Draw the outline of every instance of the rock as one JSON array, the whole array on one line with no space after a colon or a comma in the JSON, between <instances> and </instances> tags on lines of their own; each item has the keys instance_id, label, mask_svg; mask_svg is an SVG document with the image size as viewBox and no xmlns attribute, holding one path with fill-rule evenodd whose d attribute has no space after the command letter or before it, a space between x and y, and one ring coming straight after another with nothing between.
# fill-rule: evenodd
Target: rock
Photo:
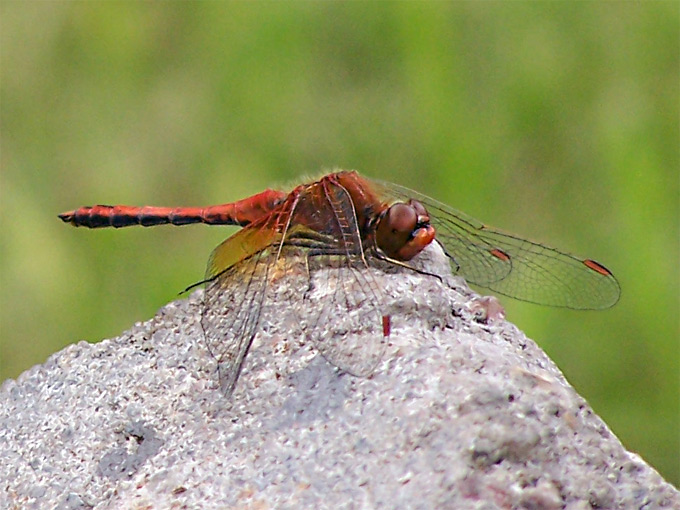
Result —
<instances>
[{"instance_id":1,"label":"rock","mask_svg":"<svg viewBox=\"0 0 680 510\"><path fill-rule=\"evenodd\" d=\"M216 363L207 350L200 325L202 291L163 307L155 317L115 338L93 345L83 342L70 346L0 387L0 479L4 480L0 508L37 508L102 509L127 508L413 508L634 509L680 508L680 494L637 455L629 452L570 385L544 352L506 320L498 306L480 315L480 301L459 278L429 276L404 269L386 272L371 268L362 274L385 304L390 327L389 344L371 376L358 378L343 372L323 358L300 330L325 299L296 299L276 286L267 296L258 333L232 397L227 398L217 384ZM421 257L421 269L445 275L449 265L434 247ZM366 346L375 345L377 326L366 325Z\"/></svg>"}]
</instances>

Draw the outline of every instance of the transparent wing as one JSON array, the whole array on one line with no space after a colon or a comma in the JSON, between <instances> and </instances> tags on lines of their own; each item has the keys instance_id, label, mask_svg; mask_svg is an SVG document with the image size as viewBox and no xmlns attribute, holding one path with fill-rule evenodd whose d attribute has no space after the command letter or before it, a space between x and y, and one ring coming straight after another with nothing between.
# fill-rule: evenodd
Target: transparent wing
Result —
<instances>
[{"instance_id":1,"label":"transparent wing","mask_svg":"<svg viewBox=\"0 0 680 510\"><path fill-rule=\"evenodd\" d=\"M359 258L342 256L320 256L310 258L310 285L304 300L309 303L308 309L315 312L301 318L301 322L307 330L307 336L323 356L331 363L344 371L357 376L367 376L373 373L383 356L385 351L389 333L383 330L383 315L380 310L385 300L369 270Z\"/></svg>"},{"instance_id":2,"label":"transparent wing","mask_svg":"<svg viewBox=\"0 0 680 510\"><path fill-rule=\"evenodd\" d=\"M306 253L310 273L309 288L305 294L306 312L300 319L308 337L323 356L331 363L344 371L357 376L367 376L373 372L384 355L388 332L383 330L383 311L386 306L385 299L370 271L364 253L354 207L350 196L339 184L326 182L323 195L317 194L314 198L314 207L318 210L332 211L328 218L327 231L334 235L317 236ZM304 204L300 204L300 211L304 214Z\"/></svg>"},{"instance_id":3,"label":"transparent wing","mask_svg":"<svg viewBox=\"0 0 680 510\"><path fill-rule=\"evenodd\" d=\"M263 250L229 268L207 283L205 289L203 314L201 323L208 348L217 362L220 386L227 396L231 395L241 371L244 359L256 334L264 301L271 264L275 256L267 250Z\"/></svg>"},{"instance_id":4,"label":"transparent wing","mask_svg":"<svg viewBox=\"0 0 680 510\"><path fill-rule=\"evenodd\" d=\"M232 393L242 368L243 362L257 331L272 267L275 261L281 237L273 226L286 209L282 208L244 228L220 244L212 253L208 263L203 312L201 323L208 348L218 364L220 386L228 396Z\"/></svg>"},{"instance_id":5,"label":"transparent wing","mask_svg":"<svg viewBox=\"0 0 680 510\"><path fill-rule=\"evenodd\" d=\"M429 212L432 224L436 230L436 238L450 257L453 270L470 282L514 298L540 304L577 309L601 309L613 306L620 298L620 286L614 276L603 266L593 260L580 258L557 250L553 248L495 230L467 215L426 196L400 186L383 182L376 182L376 188L387 196L400 200L414 199L423 203Z\"/></svg>"}]
</instances>

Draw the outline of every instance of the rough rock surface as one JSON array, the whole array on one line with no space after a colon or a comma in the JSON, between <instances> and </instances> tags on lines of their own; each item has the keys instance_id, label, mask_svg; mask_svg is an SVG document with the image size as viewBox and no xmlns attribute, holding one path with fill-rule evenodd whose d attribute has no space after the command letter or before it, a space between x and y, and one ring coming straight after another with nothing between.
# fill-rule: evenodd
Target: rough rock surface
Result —
<instances>
[{"instance_id":1,"label":"rough rock surface","mask_svg":"<svg viewBox=\"0 0 680 510\"><path fill-rule=\"evenodd\" d=\"M391 319L390 346L372 377L354 377L338 370L303 341L295 317L324 302L293 301L283 292L270 292L257 337L232 397L228 400L216 385L216 363L205 347L199 323L202 291L163 307L155 317L115 338L93 345L83 342L70 346L0 387L0 508L143 509L190 508L392 508L635 509L680 508L680 494L637 455L628 452L537 345L504 319L493 302L479 301L458 278L436 278L403 269L390 274L371 269L369 276ZM441 275L449 271L441 255L433 248L421 257L422 267Z\"/></svg>"}]
</instances>

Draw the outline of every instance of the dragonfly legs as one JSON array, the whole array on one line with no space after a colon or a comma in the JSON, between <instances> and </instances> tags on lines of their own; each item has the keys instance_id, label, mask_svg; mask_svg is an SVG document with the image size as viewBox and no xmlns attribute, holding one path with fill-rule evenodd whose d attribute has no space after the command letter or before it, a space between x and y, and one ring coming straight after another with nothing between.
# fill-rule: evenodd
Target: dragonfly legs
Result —
<instances>
[{"instance_id":1,"label":"dragonfly legs","mask_svg":"<svg viewBox=\"0 0 680 510\"><path fill-rule=\"evenodd\" d=\"M427 276L437 278L440 282L444 282L443 278L437 274L428 272L414 267L406 262L397 260L389 257L375 249L374 255L377 259L390 264L407 269L416 273Z\"/></svg>"}]
</instances>

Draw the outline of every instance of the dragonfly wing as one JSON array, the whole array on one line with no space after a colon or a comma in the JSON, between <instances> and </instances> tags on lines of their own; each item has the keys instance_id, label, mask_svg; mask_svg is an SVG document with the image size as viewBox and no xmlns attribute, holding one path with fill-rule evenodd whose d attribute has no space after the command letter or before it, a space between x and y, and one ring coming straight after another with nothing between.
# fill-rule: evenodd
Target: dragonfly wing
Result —
<instances>
[{"instance_id":1,"label":"dragonfly wing","mask_svg":"<svg viewBox=\"0 0 680 510\"><path fill-rule=\"evenodd\" d=\"M384 304L384 298L368 268L358 258L336 257L322 257L327 260L311 260L310 264L324 264L310 274L310 287L305 297L310 304L308 308L316 307L314 314L301 320L307 327L307 334L321 354L332 364L344 371L357 376L367 376L373 373L383 356L386 348L389 332L383 329L383 317L378 304Z\"/></svg>"},{"instance_id":2,"label":"dragonfly wing","mask_svg":"<svg viewBox=\"0 0 680 510\"><path fill-rule=\"evenodd\" d=\"M481 283L470 277L470 281L486 287L498 293L534 303L576 309L602 309L612 307L620 298L620 287L616 279L605 267L594 261L580 258L541 244L526 240L486 227L477 231L476 236L490 246L498 256L509 259L512 269L506 277L494 281ZM445 234L442 239L445 245L450 237Z\"/></svg>"},{"instance_id":3,"label":"dragonfly wing","mask_svg":"<svg viewBox=\"0 0 680 510\"><path fill-rule=\"evenodd\" d=\"M620 295L620 287L614 276L605 268L594 261L573 256L550 247L495 230L467 215L431 198L400 186L389 183L377 182L376 187L388 196L401 200L415 199L424 204L430 215L431 222L436 231L436 238L450 257L453 270L470 282L514 298L540 304L577 309L601 309L610 307L617 302Z\"/></svg>"},{"instance_id":4,"label":"dragonfly wing","mask_svg":"<svg viewBox=\"0 0 680 510\"><path fill-rule=\"evenodd\" d=\"M215 249L210 259L206 276L207 280L204 297L204 307L201 323L208 348L218 364L220 386L227 395L231 394L241 371L244 359L256 334L268 282L271 265L276 256L268 246L275 240L274 230L269 233L264 229L247 227L226 240Z\"/></svg>"},{"instance_id":5,"label":"dragonfly wing","mask_svg":"<svg viewBox=\"0 0 680 510\"><path fill-rule=\"evenodd\" d=\"M311 190L309 200L315 210L332 211L325 220L328 224L327 231L332 233L325 236L316 236L316 244L308 250L307 260L310 271L309 287L304 299L310 304L304 308L311 312L300 319L307 336L319 351L330 363L353 375L366 376L373 372L382 358L387 344L387 332L383 330L383 315L380 310L385 306L385 300L379 287L369 271L365 256L353 202L347 190L336 182L325 181L323 190ZM306 215L306 197L302 196L296 214Z\"/></svg>"}]
</instances>

